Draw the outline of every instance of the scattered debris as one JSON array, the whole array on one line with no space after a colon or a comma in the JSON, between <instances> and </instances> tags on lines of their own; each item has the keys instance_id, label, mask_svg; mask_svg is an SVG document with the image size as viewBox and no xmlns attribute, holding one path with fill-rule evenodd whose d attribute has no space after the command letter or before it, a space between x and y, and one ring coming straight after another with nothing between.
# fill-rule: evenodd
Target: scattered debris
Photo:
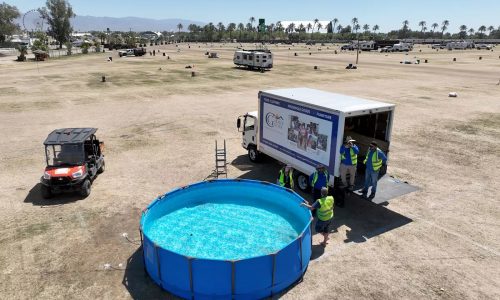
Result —
<instances>
[{"instance_id":1,"label":"scattered debris","mask_svg":"<svg viewBox=\"0 0 500 300\"><path fill-rule=\"evenodd\" d=\"M190 65L185 66L186 69L189 69L194 68Z\"/></svg>"},{"instance_id":2,"label":"scattered debris","mask_svg":"<svg viewBox=\"0 0 500 300\"><path fill-rule=\"evenodd\" d=\"M348 64L345 69L357 69L357 66L352 64Z\"/></svg>"},{"instance_id":3,"label":"scattered debris","mask_svg":"<svg viewBox=\"0 0 500 300\"><path fill-rule=\"evenodd\" d=\"M314 70L318 70L318 66L314 66Z\"/></svg>"},{"instance_id":4,"label":"scattered debris","mask_svg":"<svg viewBox=\"0 0 500 300\"><path fill-rule=\"evenodd\" d=\"M105 76L101 76L103 77L101 78L102 82L106 82L106 77Z\"/></svg>"},{"instance_id":5,"label":"scattered debris","mask_svg":"<svg viewBox=\"0 0 500 300\"><path fill-rule=\"evenodd\" d=\"M447 95L450 97L456 97L459 95L455 92L451 92Z\"/></svg>"},{"instance_id":6,"label":"scattered debris","mask_svg":"<svg viewBox=\"0 0 500 300\"><path fill-rule=\"evenodd\" d=\"M208 58L219 58L218 53L216 52L211 52L208 54Z\"/></svg>"},{"instance_id":7,"label":"scattered debris","mask_svg":"<svg viewBox=\"0 0 500 300\"><path fill-rule=\"evenodd\" d=\"M191 77L195 77L196 76L196 72L192 71L191 73Z\"/></svg>"},{"instance_id":8,"label":"scattered debris","mask_svg":"<svg viewBox=\"0 0 500 300\"><path fill-rule=\"evenodd\" d=\"M456 62L458 60L455 58L453 58L453 61Z\"/></svg>"}]
</instances>

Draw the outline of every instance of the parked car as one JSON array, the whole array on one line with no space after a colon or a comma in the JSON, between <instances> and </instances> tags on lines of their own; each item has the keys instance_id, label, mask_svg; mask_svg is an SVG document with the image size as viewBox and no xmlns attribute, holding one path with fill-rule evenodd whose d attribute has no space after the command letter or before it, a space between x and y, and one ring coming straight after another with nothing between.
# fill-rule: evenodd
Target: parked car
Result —
<instances>
[{"instance_id":1,"label":"parked car","mask_svg":"<svg viewBox=\"0 0 500 300\"><path fill-rule=\"evenodd\" d=\"M477 50L490 50L493 48L489 45L485 44L477 44L476 47Z\"/></svg>"},{"instance_id":2,"label":"parked car","mask_svg":"<svg viewBox=\"0 0 500 300\"><path fill-rule=\"evenodd\" d=\"M392 46L386 46L384 47L379 49L379 52L392 52Z\"/></svg>"}]
</instances>

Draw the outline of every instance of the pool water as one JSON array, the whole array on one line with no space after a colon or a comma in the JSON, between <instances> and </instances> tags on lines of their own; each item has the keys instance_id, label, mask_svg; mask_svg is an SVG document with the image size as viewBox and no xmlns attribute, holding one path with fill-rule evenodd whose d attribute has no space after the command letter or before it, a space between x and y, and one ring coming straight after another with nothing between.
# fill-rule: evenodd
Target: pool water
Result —
<instances>
[{"instance_id":1,"label":"pool water","mask_svg":"<svg viewBox=\"0 0 500 300\"><path fill-rule=\"evenodd\" d=\"M145 229L149 238L157 243L159 247L187 256L199 258L221 260L235 260L271 254L285 247L298 237L303 222L280 211L275 207L270 207L243 205L232 203L199 203L197 205L181 208L165 215L153 221Z\"/></svg>"}]
</instances>

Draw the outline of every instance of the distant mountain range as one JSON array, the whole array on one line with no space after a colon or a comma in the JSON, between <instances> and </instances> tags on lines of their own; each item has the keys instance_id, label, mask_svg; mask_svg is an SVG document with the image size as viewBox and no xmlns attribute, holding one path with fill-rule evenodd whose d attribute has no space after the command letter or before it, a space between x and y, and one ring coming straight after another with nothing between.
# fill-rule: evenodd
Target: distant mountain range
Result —
<instances>
[{"instance_id":1,"label":"distant mountain range","mask_svg":"<svg viewBox=\"0 0 500 300\"><path fill-rule=\"evenodd\" d=\"M73 30L81 32L94 30L99 31L106 31L108 27L112 31L128 31L130 30L138 32L143 31L178 31L177 26L180 22L183 26L183 31L186 31L189 24L194 24L202 26L206 24L202 22L182 19L166 19L158 20L145 18L131 17L125 17L121 18L109 17L77 16L71 19ZM47 24L35 13L31 13L26 15L23 26L22 17L18 18L17 22L23 30L25 25L27 30L35 30L41 26L42 26L44 31L47 30Z\"/></svg>"}]
</instances>

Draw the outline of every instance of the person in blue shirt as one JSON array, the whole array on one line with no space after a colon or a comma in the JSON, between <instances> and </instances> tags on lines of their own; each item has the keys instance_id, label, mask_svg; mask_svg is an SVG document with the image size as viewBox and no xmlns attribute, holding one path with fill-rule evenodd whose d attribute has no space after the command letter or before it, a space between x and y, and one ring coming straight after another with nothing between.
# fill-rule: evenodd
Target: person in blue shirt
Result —
<instances>
[{"instance_id":1,"label":"person in blue shirt","mask_svg":"<svg viewBox=\"0 0 500 300\"><path fill-rule=\"evenodd\" d=\"M376 193L378 177L381 166L386 163L387 159L386 155L379 149L376 142L372 141L370 144L368 152L365 158L364 163L366 165L365 178L365 182L364 187L361 191L363 196L366 198L370 186L372 187L371 191L370 198L374 198Z\"/></svg>"},{"instance_id":2,"label":"person in blue shirt","mask_svg":"<svg viewBox=\"0 0 500 300\"><path fill-rule=\"evenodd\" d=\"M349 189L352 190L354 186L355 181L355 177L357 166L357 157L359 152L359 148L354 144L355 140L348 136L343 144L340 148L341 159L340 170L340 174L343 186L348 187L346 177L348 172L350 177L349 185Z\"/></svg>"},{"instance_id":3,"label":"person in blue shirt","mask_svg":"<svg viewBox=\"0 0 500 300\"><path fill-rule=\"evenodd\" d=\"M309 177L309 181L312 188L313 199L314 201L320 198L321 198L321 189L324 188L328 188L329 175L328 171L324 165L320 164L316 167L316 171L312 173Z\"/></svg>"}]
</instances>

